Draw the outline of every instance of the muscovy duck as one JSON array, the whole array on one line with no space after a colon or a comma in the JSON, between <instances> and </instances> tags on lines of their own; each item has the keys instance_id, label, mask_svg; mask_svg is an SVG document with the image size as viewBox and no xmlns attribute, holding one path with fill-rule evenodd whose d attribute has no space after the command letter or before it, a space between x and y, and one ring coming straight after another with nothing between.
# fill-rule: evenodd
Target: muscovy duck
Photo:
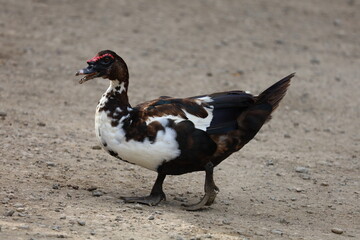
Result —
<instances>
[{"instance_id":1,"label":"muscovy duck","mask_svg":"<svg viewBox=\"0 0 360 240\"><path fill-rule=\"evenodd\" d=\"M96 135L103 149L113 156L123 161L138 165L157 172L157 178L149 196L141 197L122 197L126 203L140 203L153 206L166 199L163 189L163 183L166 175L178 175L196 171L205 171L205 194L199 203L184 206L186 210L198 210L213 203L219 190L213 179L213 169L221 162L235 152L239 150L253 138L264 124L270 119L272 113L278 106L285 94L294 74L287 76L256 96L243 91L235 91L221 92L185 98L176 98L165 96L132 107L129 103L127 92L129 83L129 75L127 66L123 59L111 50L102 50L94 57L87 61L88 66L75 74L78 75L85 75L79 82L80 84L92 79L100 77L110 80L110 86L102 96L96 108L95 121Z\"/></svg>"}]
</instances>

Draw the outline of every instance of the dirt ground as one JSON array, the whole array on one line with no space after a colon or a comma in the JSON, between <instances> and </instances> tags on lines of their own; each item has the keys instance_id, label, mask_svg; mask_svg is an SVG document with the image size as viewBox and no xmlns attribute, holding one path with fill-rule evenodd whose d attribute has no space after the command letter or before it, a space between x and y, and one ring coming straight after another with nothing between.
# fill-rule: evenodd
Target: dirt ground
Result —
<instances>
[{"instance_id":1,"label":"dirt ground","mask_svg":"<svg viewBox=\"0 0 360 240\"><path fill-rule=\"evenodd\" d=\"M112 0L100 1L0 0L0 240L31 239L188 239L360 239L360 97L360 26L360 0L276 1L257 0L227 1L124 1ZM127 204L120 200L120 196L148 195L157 173L116 160L99 148L94 131L94 112L98 100L109 84L107 80L98 79L79 86L75 72L86 65L86 61L102 49L114 50L127 61L130 72L130 101L133 105L163 95L182 97L227 90L240 89L258 93L276 81L293 72L297 72L287 95L271 120L247 146L223 162L215 171L215 180L220 189L215 205L201 212L186 212L181 207L182 202L197 202L203 193L204 173L200 172L179 176L168 176L164 185L167 201L155 207Z\"/></svg>"}]
</instances>

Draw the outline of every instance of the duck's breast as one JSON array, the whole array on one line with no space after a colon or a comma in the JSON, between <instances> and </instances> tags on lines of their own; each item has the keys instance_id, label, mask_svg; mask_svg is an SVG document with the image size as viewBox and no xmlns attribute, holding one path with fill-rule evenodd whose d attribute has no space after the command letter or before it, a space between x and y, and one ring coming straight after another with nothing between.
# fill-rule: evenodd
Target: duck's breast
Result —
<instances>
[{"instance_id":1,"label":"duck's breast","mask_svg":"<svg viewBox=\"0 0 360 240\"><path fill-rule=\"evenodd\" d=\"M130 114L125 116L120 119L117 126L113 126L112 123L113 119L104 111L97 111L95 118L95 126L97 138L104 149L114 156L121 159L154 171L163 163L174 159L180 155L179 145L176 139L176 131L172 128L168 126L168 119L163 119L158 121L162 126L162 130L157 131L155 137L150 138L146 137L140 140L130 139L126 137L126 132L123 127L125 121L129 118Z\"/></svg>"}]
</instances>

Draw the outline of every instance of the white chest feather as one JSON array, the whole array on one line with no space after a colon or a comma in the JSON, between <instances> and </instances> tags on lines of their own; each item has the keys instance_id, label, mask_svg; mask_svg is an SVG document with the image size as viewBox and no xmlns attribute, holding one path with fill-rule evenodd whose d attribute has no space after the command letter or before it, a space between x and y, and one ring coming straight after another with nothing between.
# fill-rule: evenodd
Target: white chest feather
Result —
<instances>
[{"instance_id":1,"label":"white chest feather","mask_svg":"<svg viewBox=\"0 0 360 240\"><path fill-rule=\"evenodd\" d=\"M95 128L97 137L99 141L106 150L110 150L116 153L122 159L132 163L154 171L164 162L169 161L180 155L180 151L176 139L176 132L172 128L166 127L167 123L163 122L164 131L158 131L155 140L151 141L145 137L144 141L126 140L125 133L122 127L123 126L123 122L129 115L122 118L117 126L113 127L111 124L111 120L105 111L98 112L98 108L95 117Z\"/></svg>"}]
</instances>

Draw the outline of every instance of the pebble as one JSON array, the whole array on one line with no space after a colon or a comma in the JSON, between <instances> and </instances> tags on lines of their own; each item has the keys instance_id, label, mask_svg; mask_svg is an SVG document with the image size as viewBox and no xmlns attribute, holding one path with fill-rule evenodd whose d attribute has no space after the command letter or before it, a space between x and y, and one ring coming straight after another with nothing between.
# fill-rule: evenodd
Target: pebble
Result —
<instances>
[{"instance_id":1,"label":"pebble","mask_svg":"<svg viewBox=\"0 0 360 240\"><path fill-rule=\"evenodd\" d=\"M148 218L148 220L154 220L155 219L154 215L150 215Z\"/></svg>"},{"instance_id":2,"label":"pebble","mask_svg":"<svg viewBox=\"0 0 360 240\"><path fill-rule=\"evenodd\" d=\"M281 230L279 230L275 229L271 231L271 233L281 235L282 237L283 233Z\"/></svg>"},{"instance_id":3,"label":"pebble","mask_svg":"<svg viewBox=\"0 0 360 240\"><path fill-rule=\"evenodd\" d=\"M38 122L37 125L41 127L43 127L47 125L43 122Z\"/></svg>"},{"instance_id":4,"label":"pebble","mask_svg":"<svg viewBox=\"0 0 360 240\"><path fill-rule=\"evenodd\" d=\"M54 183L56 184L53 184L52 189L60 189L60 185L58 183Z\"/></svg>"},{"instance_id":5,"label":"pebble","mask_svg":"<svg viewBox=\"0 0 360 240\"><path fill-rule=\"evenodd\" d=\"M305 167L299 167L301 166L297 167L296 166L295 171L299 173L304 173L308 174L309 172L309 168Z\"/></svg>"},{"instance_id":6,"label":"pebble","mask_svg":"<svg viewBox=\"0 0 360 240\"><path fill-rule=\"evenodd\" d=\"M0 111L0 117L6 117L7 115L7 113L2 111Z\"/></svg>"},{"instance_id":7,"label":"pebble","mask_svg":"<svg viewBox=\"0 0 360 240\"><path fill-rule=\"evenodd\" d=\"M53 162L46 162L46 165L49 167L54 167L57 165Z\"/></svg>"},{"instance_id":8,"label":"pebble","mask_svg":"<svg viewBox=\"0 0 360 240\"><path fill-rule=\"evenodd\" d=\"M14 210L10 210L6 212L5 212L4 216L14 216L12 215L16 212Z\"/></svg>"},{"instance_id":9,"label":"pebble","mask_svg":"<svg viewBox=\"0 0 360 240\"><path fill-rule=\"evenodd\" d=\"M93 192L92 190L92 195L96 197L99 197L105 194L101 191L99 190L94 190Z\"/></svg>"},{"instance_id":10,"label":"pebble","mask_svg":"<svg viewBox=\"0 0 360 240\"><path fill-rule=\"evenodd\" d=\"M284 138L290 138L292 137L288 134L284 134Z\"/></svg>"},{"instance_id":11,"label":"pebble","mask_svg":"<svg viewBox=\"0 0 360 240\"><path fill-rule=\"evenodd\" d=\"M310 180L311 178L309 174L301 174L301 178L305 180Z\"/></svg>"},{"instance_id":12,"label":"pebble","mask_svg":"<svg viewBox=\"0 0 360 240\"><path fill-rule=\"evenodd\" d=\"M90 147L94 150L101 150L101 146L97 145Z\"/></svg>"},{"instance_id":13,"label":"pebble","mask_svg":"<svg viewBox=\"0 0 360 240\"><path fill-rule=\"evenodd\" d=\"M81 226L85 226L86 222L81 220L78 220L77 223Z\"/></svg>"},{"instance_id":14,"label":"pebble","mask_svg":"<svg viewBox=\"0 0 360 240\"><path fill-rule=\"evenodd\" d=\"M323 182L319 185L324 186L329 186L329 185L327 182Z\"/></svg>"},{"instance_id":15,"label":"pebble","mask_svg":"<svg viewBox=\"0 0 360 240\"><path fill-rule=\"evenodd\" d=\"M91 186L86 189L88 191L92 191L97 190L97 187L95 186Z\"/></svg>"},{"instance_id":16,"label":"pebble","mask_svg":"<svg viewBox=\"0 0 360 240\"><path fill-rule=\"evenodd\" d=\"M50 228L55 231L59 231L61 227L57 225L55 225Z\"/></svg>"},{"instance_id":17,"label":"pebble","mask_svg":"<svg viewBox=\"0 0 360 240\"><path fill-rule=\"evenodd\" d=\"M339 228L332 228L331 231L332 232L336 234L342 234L344 232L343 229Z\"/></svg>"},{"instance_id":18,"label":"pebble","mask_svg":"<svg viewBox=\"0 0 360 240\"><path fill-rule=\"evenodd\" d=\"M24 213L19 212L17 215L20 217L27 217L28 215Z\"/></svg>"},{"instance_id":19,"label":"pebble","mask_svg":"<svg viewBox=\"0 0 360 240\"><path fill-rule=\"evenodd\" d=\"M24 205L20 203L16 203L12 206L16 208L20 208L24 207Z\"/></svg>"},{"instance_id":20,"label":"pebble","mask_svg":"<svg viewBox=\"0 0 360 240\"><path fill-rule=\"evenodd\" d=\"M96 235L96 232L94 230L89 233L92 235Z\"/></svg>"},{"instance_id":21,"label":"pebble","mask_svg":"<svg viewBox=\"0 0 360 240\"><path fill-rule=\"evenodd\" d=\"M269 160L266 162L266 166L273 166L274 164L273 160Z\"/></svg>"},{"instance_id":22,"label":"pebble","mask_svg":"<svg viewBox=\"0 0 360 240\"><path fill-rule=\"evenodd\" d=\"M227 225L231 224L230 223L230 221L226 219L225 218L222 222L222 224Z\"/></svg>"},{"instance_id":23,"label":"pebble","mask_svg":"<svg viewBox=\"0 0 360 240\"><path fill-rule=\"evenodd\" d=\"M24 212L25 210L26 209L22 207L19 207L15 209L17 210L15 211L20 212Z\"/></svg>"}]
</instances>

